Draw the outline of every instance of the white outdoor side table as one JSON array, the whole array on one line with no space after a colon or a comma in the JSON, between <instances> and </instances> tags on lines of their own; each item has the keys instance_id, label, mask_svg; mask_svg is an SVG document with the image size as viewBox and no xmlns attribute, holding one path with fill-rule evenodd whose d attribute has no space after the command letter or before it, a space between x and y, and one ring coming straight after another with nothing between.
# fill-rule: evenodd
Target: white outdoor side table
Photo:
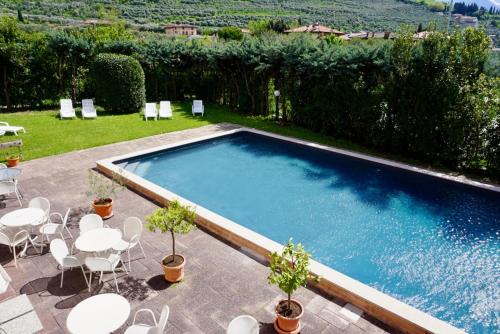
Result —
<instances>
[{"instance_id":1,"label":"white outdoor side table","mask_svg":"<svg viewBox=\"0 0 500 334\"><path fill-rule=\"evenodd\" d=\"M103 252L111 248L118 243L121 239L121 231L116 229L108 228L100 228L92 230L80 235L75 242L75 247L81 251L90 253L95 252Z\"/></svg>"},{"instance_id":2,"label":"white outdoor side table","mask_svg":"<svg viewBox=\"0 0 500 334\"><path fill-rule=\"evenodd\" d=\"M12 180L17 178L21 173L21 169L17 168L1 168L0 171L0 181Z\"/></svg>"},{"instance_id":3,"label":"white outdoor side table","mask_svg":"<svg viewBox=\"0 0 500 334\"><path fill-rule=\"evenodd\" d=\"M67 319L66 325L70 333L75 334L108 334L120 328L126 321L130 314L130 304L125 298L117 294L109 293L90 297L77 304L70 312Z\"/></svg>"}]
</instances>

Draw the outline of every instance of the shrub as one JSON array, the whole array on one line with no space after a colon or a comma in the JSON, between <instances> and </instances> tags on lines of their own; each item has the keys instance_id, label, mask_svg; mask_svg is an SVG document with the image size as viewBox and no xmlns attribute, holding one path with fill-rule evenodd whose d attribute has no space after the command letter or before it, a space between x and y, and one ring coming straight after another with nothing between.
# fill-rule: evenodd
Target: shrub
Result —
<instances>
[{"instance_id":1,"label":"shrub","mask_svg":"<svg viewBox=\"0 0 500 334\"><path fill-rule=\"evenodd\" d=\"M238 41L243 39L243 33L240 28L236 27L224 27L218 30L218 37L227 40L238 40Z\"/></svg>"},{"instance_id":2,"label":"shrub","mask_svg":"<svg viewBox=\"0 0 500 334\"><path fill-rule=\"evenodd\" d=\"M131 113L140 111L145 102L145 78L144 73L138 61L131 57L123 55L111 54L107 54L103 53L98 55L94 61L93 72L94 83L96 91L96 102L110 112Z\"/></svg>"}]
</instances>

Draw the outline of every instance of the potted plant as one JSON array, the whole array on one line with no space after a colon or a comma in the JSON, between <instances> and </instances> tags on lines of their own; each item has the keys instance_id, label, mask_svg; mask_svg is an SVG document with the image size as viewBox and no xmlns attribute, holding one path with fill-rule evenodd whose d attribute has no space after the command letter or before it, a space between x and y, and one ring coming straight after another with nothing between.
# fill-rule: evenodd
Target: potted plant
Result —
<instances>
[{"instance_id":1,"label":"potted plant","mask_svg":"<svg viewBox=\"0 0 500 334\"><path fill-rule=\"evenodd\" d=\"M107 219L113 216L113 201L112 196L116 194L116 191L124 186L124 179L119 173L113 173L111 180L101 175L91 171L90 170L88 176L89 190L85 193L93 199L92 204L95 213L102 217L103 219Z\"/></svg>"},{"instance_id":2,"label":"potted plant","mask_svg":"<svg viewBox=\"0 0 500 334\"><path fill-rule=\"evenodd\" d=\"M22 155L21 152L20 148L18 151L19 152L9 152L6 156L7 166L10 167L14 167L18 166Z\"/></svg>"},{"instance_id":3,"label":"potted plant","mask_svg":"<svg viewBox=\"0 0 500 334\"><path fill-rule=\"evenodd\" d=\"M281 290L287 294L287 300L280 300L276 308L276 319L274 323L275 330L279 333L299 333L301 329L300 320L304 312L304 308L301 303L296 300L292 299L292 295L300 286L306 286L309 279L319 283L319 277L309 273L309 264L310 254L306 252L301 244L294 245L290 238L280 254L276 252L271 254L270 268L271 272L268 277L268 282L278 286Z\"/></svg>"},{"instance_id":4,"label":"potted plant","mask_svg":"<svg viewBox=\"0 0 500 334\"><path fill-rule=\"evenodd\" d=\"M172 283L181 281L184 276L184 268L186 261L185 257L176 253L175 233L184 234L188 233L195 228L194 222L195 220L195 212L188 206L184 206L176 200L170 202L166 208L160 208L154 211L151 215L146 218L147 223L147 227L150 231L154 232L158 230L162 233L170 233L172 242L172 254L164 257L161 262L164 272L165 280Z\"/></svg>"}]
</instances>

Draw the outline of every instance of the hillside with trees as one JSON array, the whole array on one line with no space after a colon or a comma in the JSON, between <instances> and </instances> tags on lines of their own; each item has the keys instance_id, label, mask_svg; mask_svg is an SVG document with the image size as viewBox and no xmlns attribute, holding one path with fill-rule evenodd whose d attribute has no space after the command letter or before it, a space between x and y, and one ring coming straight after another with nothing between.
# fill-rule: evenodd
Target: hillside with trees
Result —
<instances>
[{"instance_id":1,"label":"hillside with trees","mask_svg":"<svg viewBox=\"0 0 500 334\"><path fill-rule=\"evenodd\" d=\"M128 23L155 29L167 23L180 22L194 24L202 27L247 26L248 22L262 19L279 18L288 23L302 24L319 22L348 32L363 30L376 31L395 30L405 23L417 26L420 22L425 26L431 22L437 22L439 26L444 24L445 18L437 13L429 10L426 6L406 1L390 0L371 0L367 1L347 0L291 0L287 1L277 0L255 0L251 1L231 0L158 0L154 1L140 0L100 0L80 1L58 0L30 0L22 1L0 0L0 4L6 14L17 15L19 9L23 17L32 21L72 24L74 20L82 20L90 18L105 19L112 17L124 19Z\"/></svg>"}]
</instances>

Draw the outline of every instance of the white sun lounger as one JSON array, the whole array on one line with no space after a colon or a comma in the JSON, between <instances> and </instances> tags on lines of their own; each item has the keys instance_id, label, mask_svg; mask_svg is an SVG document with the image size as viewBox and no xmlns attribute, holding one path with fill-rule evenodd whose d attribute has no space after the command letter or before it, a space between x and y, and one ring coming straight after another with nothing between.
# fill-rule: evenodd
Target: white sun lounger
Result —
<instances>
[{"instance_id":1,"label":"white sun lounger","mask_svg":"<svg viewBox=\"0 0 500 334\"><path fill-rule=\"evenodd\" d=\"M145 119L147 122L148 118L154 118L156 121L157 117L157 114L156 103L146 103L144 114Z\"/></svg>"},{"instance_id":2,"label":"white sun lounger","mask_svg":"<svg viewBox=\"0 0 500 334\"><path fill-rule=\"evenodd\" d=\"M159 114L159 118L172 118L172 112L171 105L170 101L161 101L160 103Z\"/></svg>"},{"instance_id":3,"label":"white sun lounger","mask_svg":"<svg viewBox=\"0 0 500 334\"><path fill-rule=\"evenodd\" d=\"M197 114L201 114L203 117L204 113L204 108L202 100L194 100L193 102L192 109L192 113L194 117Z\"/></svg>"},{"instance_id":4,"label":"white sun lounger","mask_svg":"<svg viewBox=\"0 0 500 334\"><path fill-rule=\"evenodd\" d=\"M12 126L8 124L10 123L4 122L0 122L0 135L2 135L8 132L12 132L13 133L17 136L19 131L21 131L24 133L26 133L25 128L20 126Z\"/></svg>"},{"instance_id":5,"label":"white sun lounger","mask_svg":"<svg viewBox=\"0 0 500 334\"><path fill-rule=\"evenodd\" d=\"M72 105L72 100L70 99L61 99L60 102L61 107L60 112L60 117L61 119L66 118L76 118L75 110L74 109Z\"/></svg>"},{"instance_id":6,"label":"white sun lounger","mask_svg":"<svg viewBox=\"0 0 500 334\"><path fill-rule=\"evenodd\" d=\"M82 102L82 119L89 118L97 118L97 115L96 110L94 106L93 101L92 99L83 99Z\"/></svg>"}]
</instances>

